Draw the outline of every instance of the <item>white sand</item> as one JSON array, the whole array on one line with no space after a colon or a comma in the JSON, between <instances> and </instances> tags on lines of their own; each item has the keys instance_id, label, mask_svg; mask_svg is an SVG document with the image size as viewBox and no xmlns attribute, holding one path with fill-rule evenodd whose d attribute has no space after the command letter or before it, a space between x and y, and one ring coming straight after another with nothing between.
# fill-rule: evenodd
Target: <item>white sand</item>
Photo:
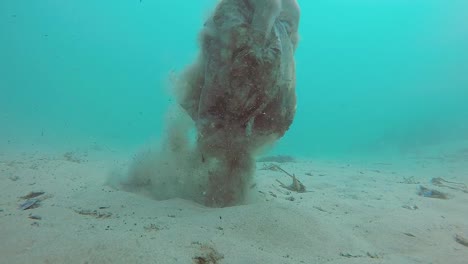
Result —
<instances>
[{"instance_id":1,"label":"white sand","mask_svg":"<svg viewBox=\"0 0 468 264\"><path fill-rule=\"evenodd\" d=\"M281 164L282 168L296 175L311 192L288 194L275 180L290 184L290 178L279 171L261 170L263 163L257 163L256 186L253 190L259 201L246 205L220 209L206 208L192 202L178 199L157 201L141 195L116 190L104 185L111 169L127 167L127 161L113 153L94 148L86 151L74 151L68 159L61 154L50 154L43 152L17 154L0 152L0 263L196 263L196 257L219 259L208 263L435 263L468 263L468 248L456 242L454 236L460 234L468 237L468 193L443 187L435 187L429 181L434 177L441 177L447 180L468 183L468 149L453 151L448 155L436 155L422 154L409 156L404 160L381 160L373 162L334 162L316 160L293 163ZM448 193L451 199L443 200L417 196L419 184L403 183L409 178L424 185ZM37 208L22 211L17 208L25 200L18 198L32 191L45 191L44 199ZM29 214L40 216L41 220L28 219ZM418 206L415 211L402 206Z\"/></svg>"}]
</instances>

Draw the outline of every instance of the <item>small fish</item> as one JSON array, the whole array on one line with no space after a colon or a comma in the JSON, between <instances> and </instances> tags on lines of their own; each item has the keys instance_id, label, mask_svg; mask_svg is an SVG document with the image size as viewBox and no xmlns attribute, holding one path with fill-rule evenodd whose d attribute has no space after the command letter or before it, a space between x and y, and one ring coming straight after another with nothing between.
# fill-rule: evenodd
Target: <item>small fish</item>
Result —
<instances>
[{"instance_id":1,"label":"small fish","mask_svg":"<svg viewBox=\"0 0 468 264\"><path fill-rule=\"evenodd\" d=\"M29 214L31 215L27 216L31 219L36 220L41 220L42 219L41 216Z\"/></svg>"},{"instance_id":2,"label":"small fish","mask_svg":"<svg viewBox=\"0 0 468 264\"><path fill-rule=\"evenodd\" d=\"M45 193L46 192L39 191L41 192L31 192L24 196L23 196L19 198L25 199L29 199L37 197Z\"/></svg>"},{"instance_id":3,"label":"small fish","mask_svg":"<svg viewBox=\"0 0 468 264\"><path fill-rule=\"evenodd\" d=\"M19 209L24 210L30 209L35 207L32 206L36 206L34 205L38 204L39 201L40 200L32 198L34 199L29 199L25 202L20 205Z\"/></svg>"}]
</instances>

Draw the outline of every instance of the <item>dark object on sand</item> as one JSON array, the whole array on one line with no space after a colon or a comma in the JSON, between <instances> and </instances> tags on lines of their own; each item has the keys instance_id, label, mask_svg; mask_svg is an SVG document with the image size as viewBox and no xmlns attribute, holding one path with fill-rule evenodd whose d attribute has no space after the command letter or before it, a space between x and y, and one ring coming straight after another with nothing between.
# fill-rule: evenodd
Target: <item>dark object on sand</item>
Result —
<instances>
[{"instance_id":1,"label":"dark object on sand","mask_svg":"<svg viewBox=\"0 0 468 264\"><path fill-rule=\"evenodd\" d=\"M33 198L32 199L28 199L26 202L22 203L19 207L20 210L24 210L31 209L35 208L39 206L39 199Z\"/></svg>"},{"instance_id":2,"label":"dark object on sand","mask_svg":"<svg viewBox=\"0 0 468 264\"><path fill-rule=\"evenodd\" d=\"M468 238L465 237L459 234L456 234L454 238L456 242L466 247L468 247Z\"/></svg>"},{"instance_id":3,"label":"dark object on sand","mask_svg":"<svg viewBox=\"0 0 468 264\"><path fill-rule=\"evenodd\" d=\"M258 158L258 162L270 162L283 163L292 162L296 162L296 161L292 156L284 155L277 155L275 156L271 156L263 157L259 159Z\"/></svg>"},{"instance_id":4,"label":"dark object on sand","mask_svg":"<svg viewBox=\"0 0 468 264\"><path fill-rule=\"evenodd\" d=\"M418 206L414 205L403 205L402 207L409 210L415 210L419 209Z\"/></svg>"},{"instance_id":5,"label":"dark object on sand","mask_svg":"<svg viewBox=\"0 0 468 264\"><path fill-rule=\"evenodd\" d=\"M258 170L266 170L275 171L279 171L278 166L279 168L279 166L273 163L264 163L260 169Z\"/></svg>"},{"instance_id":6,"label":"dark object on sand","mask_svg":"<svg viewBox=\"0 0 468 264\"><path fill-rule=\"evenodd\" d=\"M78 209L73 210L80 215L91 216L100 219L110 218L112 215L112 213L108 212L102 212L95 210L90 210Z\"/></svg>"},{"instance_id":7,"label":"dark object on sand","mask_svg":"<svg viewBox=\"0 0 468 264\"><path fill-rule=\"evenodd\" d=\"M194 263L197 264L215 264L219 263L220 260L224 259L224 255L219 253L217 250L210 246L206 245L202 245L200 249L201 250L201 254L200 255L193 258Z\"/></svg>"},{"instance_id":8,"label":"dark object on sand","mask_svg":"<svg viewBox=\"0 0 468 264\"><path fill-rule=\"evenodd\" d=\"M29 199L37 197L44 194L46 192L39 191L41 192L31 192L24 196L20 197L22 199Z\"/></svg>"},{"instance_id":9,"label":"dark object on sand","mask_svg":"<svg viewBox=\"0 0 468 264\"><path fill-rule=\"evenodd\" d=\"M41 202L49 198L53 197L53 196L49 194L45 195L44 196L45 192L31 192L26 195L19 198L26 199L28 199L26 201L22 203L19 207L19 209L24 210L36 208L40 206L40 202Z\"/></svg>"},{"instance_id":10,"label":"dark object on sand","mask_svg":"<svg viewBox=\"0 0 468 264\"><path fill-rule=\"evenodd\" d=\"M448 199L448 197L446 194L436 190L427 188L423 186L420 186L419 195L424 197L442 199Z\"/></svg>"},{"instance_id":11,"label":"dark object on sand","mask_svg":"<svg viewBox=\"0 0 468 264\"><path fill-rule=\"evenodd\" d=\"M29 218L35 220L40 220L43 218L41 216L35 215L30 214L28 217Z\"/></svg>"},{"instance_id":12,"label":"dark object on sand","mask_svg":"<svg viewBox=\"0 0 468 264\"><path fill-rule=\"evenodd\" d=\"M282 137L289 128L293 120L296 108L295 75L295 66L294 55L298 40L299 9L297 0L220 0L213 14L206 22L203 30L200 35L201 51L199 58L183 75L176 89L179 96L178 102L196 124L198 136L197 147L204 161L218 164L211 172L205 198L206 206L223 207L241 203L244 199L255 168L254 154L260 148Z\"/></svg>"},{"instance_id":13,"label":"dark object on sand","mask_svg":"<svg viewBox=\"0 0 468 264\"><path fill-rule=\"evenodd\" d=\"M19 198L23 199L27 199L26 201L22 203L19 207L19 209L24 210L31 209L35 208L39 206L39 202L44 199L36 198L44 194L46 192L39 191L41 192L33 192L33 191Z\"/></svg>"},{"instance_id":14,"label":"dark object on sand","mask_svg":"<svg viewBox=\"0 0 468 264\"><path fill-rule=\"evenodd\" d=\"M416 180L414 176L410 176L412 177L403 177L403 181L399 183L412 184L419 184L420 182Z\"/></svg>"},{"instance_id":15,"label":"dark object on sand","mask_svg":"<svg viewBox=\"0 0 468 264\"><path fill-rule=\"evenodd\" d=\"M441 187L446 187L455 190L461 191L467 193L468 193L468 187L463 183L448 181L442 178L438 177L439 178L432 178L431 183L434 185Z\"/></svg>"}]
</instances>

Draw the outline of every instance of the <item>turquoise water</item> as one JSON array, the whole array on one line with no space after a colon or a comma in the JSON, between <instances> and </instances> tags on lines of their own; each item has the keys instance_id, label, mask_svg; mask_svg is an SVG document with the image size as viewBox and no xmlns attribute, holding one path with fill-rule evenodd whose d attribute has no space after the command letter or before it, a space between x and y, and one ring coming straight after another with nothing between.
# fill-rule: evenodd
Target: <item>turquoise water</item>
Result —
<instances>
[{"instance_id":1,"label":"turquoise water","mask_svg":"<svg viewBox=\"0 0 468 264\"><path fill-rule=\"evenodd\" d=\"M215 1L90 0L70 1L45 0L41 1L3 0L0 4L0 123L0 147L9 148L36 146L73 146L95 142L114 147L132 150L161 137L166 110L172 101L169 91L171 72L181 70L195 59L197 52L197 35ZM272 152L301 156L339 156L406 151L423 146L468 139L468 30L468 1L402 0L309 1L301 0L300 44L296 54L298 107L296 118L292 127Z\"/></svg>"}]
</instances>

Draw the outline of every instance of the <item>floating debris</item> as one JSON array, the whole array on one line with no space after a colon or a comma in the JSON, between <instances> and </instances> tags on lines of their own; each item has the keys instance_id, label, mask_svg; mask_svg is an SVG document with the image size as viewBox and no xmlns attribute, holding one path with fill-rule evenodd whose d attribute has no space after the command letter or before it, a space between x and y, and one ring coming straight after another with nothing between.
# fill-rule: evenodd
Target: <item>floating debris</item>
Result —
<instances>
[{"instance_id":1,"label":"floating debris","mask_svg":"<svg viewBox=\"0 0 468 264\"><path fill-rule=\"evenodd\" d=\"M427 188L423 186L420 186L420 190L418 194L421 196L431 198L444 199L448 199L448 198L447 194L444 193L436 190Z\"/></svg>"}]
</instances>

